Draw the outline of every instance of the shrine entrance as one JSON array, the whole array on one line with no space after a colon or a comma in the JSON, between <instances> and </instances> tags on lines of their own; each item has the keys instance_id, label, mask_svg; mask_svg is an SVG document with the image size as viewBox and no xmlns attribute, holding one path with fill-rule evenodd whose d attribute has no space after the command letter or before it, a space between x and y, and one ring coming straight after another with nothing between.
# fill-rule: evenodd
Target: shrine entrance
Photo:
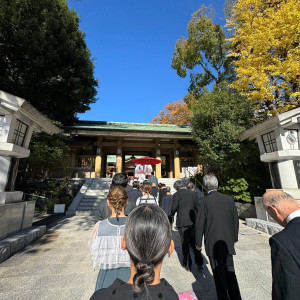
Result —
<instances>
[{"instance_id":1,"label":"shrine entrance","mask_svg":"<svg viewBox=\"0 0 300 300\"><path fill-rule=\"evenodd\" d=\"M74 167L74 174L80 177L111 177L115 173L125 172L130 176L134 176L134 166L131 159L147 156L153 157L162 161L162 163L153 166L153 171L158 178L182 178L181 164L183 158L187 159L192 166L197 166L196 158L198 155L198 148L192 139L190 126L176 125L133 123L100 122L86 121L79 121L77 124L64 128L69 134L71 139L69 145L72 150L71 157L71 163ZM88 156L94 163L90 165L89 171L84 169L85 166L75 165L79 157L85 157Z\"/></svg>"}]
</instances>

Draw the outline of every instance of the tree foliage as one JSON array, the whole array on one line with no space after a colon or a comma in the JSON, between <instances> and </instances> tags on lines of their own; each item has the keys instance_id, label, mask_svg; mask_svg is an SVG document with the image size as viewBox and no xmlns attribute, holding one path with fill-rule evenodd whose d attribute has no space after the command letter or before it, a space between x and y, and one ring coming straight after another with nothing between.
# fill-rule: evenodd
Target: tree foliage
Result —
<instances>
[{"instance_id":1,"label":"tree foliage","mask_svg":"<svg viewBox=\"0 0 300 300\"><path fill-rule=\"evenodd\" d=\"M238 137L241 132L250 126L250 121L252 114L251 107L248 101L225 87L215 86L211 92L207 91L202 94L192 106L192 111L193 115L192 122L193 135L200 148L201 160L201 164L212 164L224 168L232 161L234 162L237 154L241 151Z\"/></svg>"},{"instance_id":2,"label":"tree foliage","mask_svg":"<svg viewBox=\"0 0 300 300\"><path fill-rule=\"evenodd\" d=\"M236 89L243 95L247 96L256 105L256 109L267 114L286 111L299 105L300 99L300 77L299 73L300 69L300 0L279 0L275 1L269 0L239 0L233 8L232 13L227 25L233 29L233 36L230 40L233 46L229 56L237 59L233 62L236 66L237 78L231 86Z\"/></svg>"},{"instance_id":3,"label":"tree foliage","mask_svg":"<svg viewBox=\"0 0 300 300\"><path fill-rule=\"evenodd\" d=\"M39 110L52 119L60 121L64 124L71 123L75 118L77 113L82 113L89 109L89 105L95 102L96 88L98 84L93 75L94 66L91 58L91 54L84 40L85 34L79 30L79 18L75 11L69 10L66 0L45 0L41 1L31 0L0 0L0 86L2 90L24 98Z\"/></svg>"},{"instance_id":4,"label":"tree foliage","mask_svg":"<svg viewBox=\"0 0 300 300\"><path fill-rule=\"evenodd\" d=\"M57 134L49 135L43 132L39 133L34 133L29 148L31 152L28 161L34 161L43 163L46 167L55 165L58 162L62 162L64 158L67 154L69 150L69 148L66 143L67 137L63 132ZM62 125L58 122L54 122L58 127Z\"/></svg>"},{"instance_id":5,"label":"tree foliage","mask_svg":"<svg viewBox=\"0 0 300 300\"><path fill-rule=\"evenodd\" d=\"M161 110L159 114L153 119L151 123L168 124L172 124L181 125L190 124L191 116L191 114L187 104L182 100L177 100L164 106L164 110Z\"/></svg>"},{"instance_id":6,"label":"tree foliage","mask_svg":"<svg viewBox=\"0 0 300 300\"><path fill-rule=\"evenodd\" d=\"M201 96L196 96L191 107L193 136L199 147L199 163L202 164L206 173L211 172L215 174L220 181L220 184L224 184L231 179L245 178L249 184L249 189L253 195L269 186L269 177L266 165L260 162L258 149L256 144L250 141L240 142L239 137L240 133L246 129L252 126L253 112L251 105L248 100L232 90L228 88L226 83L218 85L215 85L212 91L205 91Z\"/></svg>"},{"instance_id":7,"label":"tree foliage","mask_svg":"<svg viewBox=\"0 0 300 300\"><path fill-rule=\"evenodd\" d=\"M198 94L203 92L203 88L212 83L217 84L225 80L231 81L234 74L231 62L232 58L227 56L229 50L229 46L226 42L226 37L222 27L218 24L214 24L211 18L207 13L206 7L202 6L201 9L194 13L191 20L188 25L188 39L181 38L176 42L172 60L172 67L177 70L177 74L181 77L186 77L188 69L195 71L190 74L191 82L189 89L190 92Z\"/></svg>"}]
</instances>

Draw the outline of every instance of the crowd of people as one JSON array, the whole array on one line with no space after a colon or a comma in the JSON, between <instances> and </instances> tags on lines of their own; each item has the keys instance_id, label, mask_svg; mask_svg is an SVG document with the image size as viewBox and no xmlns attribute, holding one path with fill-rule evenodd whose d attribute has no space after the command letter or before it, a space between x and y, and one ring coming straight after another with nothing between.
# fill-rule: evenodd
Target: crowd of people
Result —
<instances>
[{"instance_id":1,"label":"crowd of people","mask_svg":"<svg viewBox=\"0 0 300 300\"><path fill-rule=\"evenodd\" d=\"M174 249L172 238L173 221L176 214L176 226L181 239L182 259L180 263L185 270L190 271L194 260L196 268L200 273L203 269L202 242L204 237L205 251L211 265L218 299L242 299L234 267L235 245L238 241L239 221L236 207L233 198L218 191L218 179L213 175L205 175L203 179L205 195L190 181L186 186L182 180L178 180L173 184L176 191L172 196L170 188L159 182L153 173L141 184L138 180L132 181L127 178L126 174L118 173L113 177L111 186L106 200L101 201L98 207L96 216L97 222L93 229L89 243L93 259L93 265L100 268L96 284L95 292L90 299L179 299L174 289L166 280L160 278L160 272L165 254L171 254ZM281 225L285 227L283 231L270 238L273 282L272 293L272 299L300 299L300 209L296 201L289 195L281 191L266 192L262 199L268 213ZM194 253L192 257L190 249Z\"/></svg>"}]
</instances>

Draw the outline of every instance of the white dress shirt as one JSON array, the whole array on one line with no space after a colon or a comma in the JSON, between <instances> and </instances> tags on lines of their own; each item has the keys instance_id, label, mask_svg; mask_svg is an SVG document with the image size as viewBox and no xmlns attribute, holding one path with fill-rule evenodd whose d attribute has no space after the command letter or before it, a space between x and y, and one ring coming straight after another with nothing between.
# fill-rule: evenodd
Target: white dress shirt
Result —
<instances>
[{"instance_id":1,"label":"white dress shirt","mask_svg":"<svg viewBox=\"0 0 300 300\"><path fill-rule=\"evenodd\" d=\"M297 217L300 217L300 209L297 210L293 212L286 218L286 222L288 223L293 219Z\"/></svg>"}]
</instances>

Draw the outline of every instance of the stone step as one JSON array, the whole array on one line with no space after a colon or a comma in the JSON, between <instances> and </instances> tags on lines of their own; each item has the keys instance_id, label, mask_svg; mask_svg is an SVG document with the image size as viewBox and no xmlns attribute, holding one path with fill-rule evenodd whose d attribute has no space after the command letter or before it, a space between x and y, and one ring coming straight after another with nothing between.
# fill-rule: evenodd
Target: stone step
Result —
<instances>
[{"instance_id":1,"label":"stone step","mask_svg":"<svg viewBox=\"0 0 300 300\"><path fill-rule=\"evenodd\" d=\"M80 205L78 208L78 210L86 211L91 210L97 210L97 205L95 206L84 206Z\"/></svg>"},{"instance_id":2,"label":"stone step","mask_svg":"<svg viewBox=\"0 0 300 300\"><path fill-rule=\"evenodd\" d=\"M88 190L84 195L89 196L98 196L107 195L108 193L109 192L105 193L101 192L103 191L92 191Z\"/></svg>"},{"instance_id":3,"label":"stone step","mask_svg":"<svg viewBox=\"0 0 300 300\"><path fill-rule=\"evenodd\" d=\"M101 201L102 200L97 201L89 200L83 200L85 199L81 200L80 204L89 205L94 205L96 202L97 206Z\"/></svg>"},{"instance_id":4,"label":"stone step","mask_svg":"<svg viewBox=\"0 0 300 300\"><path fill-rule=\"evenodd\" d=\"M84 199L89 200L93 200L102 199L107 197L107 194L90 195L88 195L84 194L83 197Z\"/></svg>"},{"instance_id":5,"label":"stone step","mask_svg":"<svg viewBox=\"0 0 300 300\"><path fill-rule=\"evenodd\" d=\"M100 202L101 201L95 202L97 201L91 202L83 202L81 201L79 205L79 207L82 206L98 206Z\"/></svg>"},{"instance_id":6,"label":"stone step","mask_svg":"<svg viewBox=\"0 0 300 300\"><path fill-rule=\"evenodd\" d=\"M96 211L94 210L85 211L77 210L76 213L76 215L91 216L96 214Z\"/></svg>"}]
</instances>

